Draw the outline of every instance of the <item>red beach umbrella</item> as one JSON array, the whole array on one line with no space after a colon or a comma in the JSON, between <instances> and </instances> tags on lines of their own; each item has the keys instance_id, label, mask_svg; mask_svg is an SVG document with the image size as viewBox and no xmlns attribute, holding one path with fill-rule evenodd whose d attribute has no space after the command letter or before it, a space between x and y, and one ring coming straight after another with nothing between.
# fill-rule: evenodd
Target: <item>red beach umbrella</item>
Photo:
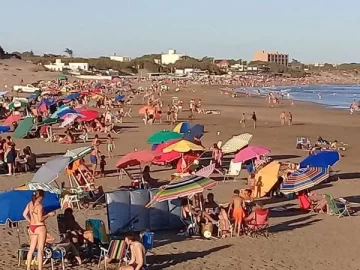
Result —
<instances>
[{"instance_id":1,"label":"red beach umbrella","mask_svg":"<svg viewBox=\"0 0 360 270\"><path fill-rule=\"evenodd\" d=\"M152 162L157 155L154 151L146 150L142 150L138 151L134 151L127 154L119 160L116 166L118 168L125 168L129 166L135 166L139 165L143 163L147 163Z\"/></svg>"}]
</instances>

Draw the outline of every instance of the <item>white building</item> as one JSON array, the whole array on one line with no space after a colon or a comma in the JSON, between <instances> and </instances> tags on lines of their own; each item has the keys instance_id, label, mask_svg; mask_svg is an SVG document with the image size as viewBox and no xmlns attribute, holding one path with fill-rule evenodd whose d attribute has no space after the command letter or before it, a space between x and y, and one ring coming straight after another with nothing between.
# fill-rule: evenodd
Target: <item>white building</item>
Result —
<instances>
[{"instance_id":1,"label":"white building","mask_svg":"<svg viewBox=\"0 0 360 270\"><path fill-rule=\"evenodd\" d=\"M55 63L44 65L47 69L54 71L60 71L60 72L66 69L73 71L78 71L82 70L87 71L89 70L89 64L87 63L69 63L67 66L65 63L61 62L61 59L56 59Z\"/></svg>"},{"instance_id":2,"label":"white building","mask_svg":"<svg viewBox=\"0 0 360 270\"><path fill-rule=\"evenodd\" d=\"M182 54L180 54L175 51L177 50L169 50L168 53L163 53L161 56L161 63L165 65L172 64L173 64L182 57L186 55Z\"/></svg>"},{"instance_id":3,"label":"white building","mask_svg":"<svg viewBox=\"0 0 360 270\"><path fill-rule=\"evenodd\" d=\"M110 55L110 60L121 62L131 62L132 58L131 60L131 57L122 56L118 56L115 52L111 57Z\"/></svg>"}]
</instances>

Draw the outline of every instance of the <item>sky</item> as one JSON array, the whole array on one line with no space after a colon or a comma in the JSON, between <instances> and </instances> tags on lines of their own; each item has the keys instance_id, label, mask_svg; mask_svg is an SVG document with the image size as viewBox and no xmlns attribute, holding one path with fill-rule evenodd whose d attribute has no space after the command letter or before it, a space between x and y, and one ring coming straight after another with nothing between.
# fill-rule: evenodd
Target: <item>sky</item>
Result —
<instances>
[{"instance_id":1,"label":"sky","mask_svg":"<svg viewBox=\"0 0 360 270\"><path fill-rule=\"evenodd\" d=\"M54 0L2 0L0 18L0 45L8 52L33 50L37 54L49 53L62 54L65 48L71 48L76 57L89 57L108 56L114 53L119 55L135 57L147 54L165 52L169 49L175 49L179 52L196 57L210 56L218 59L227 58L252 60L253 53L257 50L276 51L283 53L289 53L290 57L305 63L328 62L332 63L353 62L360 62L360 0L339 1L335 0L304 0L300 1L282 0L189 0L172 1L168 0Z\"/></svg>"}]
</instances>

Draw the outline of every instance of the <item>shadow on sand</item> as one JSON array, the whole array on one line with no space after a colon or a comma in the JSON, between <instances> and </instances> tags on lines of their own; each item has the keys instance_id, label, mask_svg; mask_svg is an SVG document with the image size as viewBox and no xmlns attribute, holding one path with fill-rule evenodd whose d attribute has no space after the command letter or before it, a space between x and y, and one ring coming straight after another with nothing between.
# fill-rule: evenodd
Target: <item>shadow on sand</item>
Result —
<instances>
[{"instance_id":1,"label":"shadow on sand","mask_svg":"<svg viewBox=\"0 0 360 270\"><path fill-rule=\"evenodd\" d=\"M223 246L217 247L210 249L206 251L198 252L187 252L180 254L155 255L147 257L147 262L151 265L152 265L151 269L157 270L164 269L169 267L174 266L180 263L195 259L200 258L206 257L212 253L217 252L221 250L226 249L232 246L233 245L225 245ZM160 264L156 264L160 262L163 262Z\"/></svg>"},{"instance_id":2,"label":"shadow on sand","mask_svg":"<svg viewBox=\"0 0 360 270\"><path fill-rule=\"evenodd\" d=\"M308 215L310 216L306 216L291 220L283 222L279 224L269 227L269 232L273 233L278 232L289 231L300 228L312 225L313 224L320 221L322 219L311 219L311 218L316 215Z\"/></svg>"}]
</instances>

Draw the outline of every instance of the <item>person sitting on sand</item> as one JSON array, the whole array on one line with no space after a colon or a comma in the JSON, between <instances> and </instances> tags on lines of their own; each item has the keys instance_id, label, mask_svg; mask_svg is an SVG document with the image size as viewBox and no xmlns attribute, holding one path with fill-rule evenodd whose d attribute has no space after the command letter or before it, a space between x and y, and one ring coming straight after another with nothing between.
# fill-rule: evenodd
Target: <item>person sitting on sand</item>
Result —
<instances>
[{"instance_id":1,"label":"person sitting on sand","mask_svg":"<svg viewBox=\"0 0 360 270\"><path fill-rule=\"evenodd\" d=\"M87 231L82 228L75 219L74 214L73 216L73 211L71 208L67 208L64 212L64 219L62 224L59 224L59 226L63 226L62 231L64 231L67 233L67 237L70 241L76 245L81 246L85 240L89 243L93 243L94 241L94 236L92 231Z\"/></svg>"},{"instance_id":2,"label":"person sitting on sand","mask_svg":"<svg viewBox=\"0 0 360 270\"><path fill-rule=\"evenodd\" d=\"M220 225L218 229L222 231L222 233L223 237L227 237L229 234L229 219L227 214L224 208L220 207L214 200L214 194L210 192L207 196L207 200L204 204L204 208L207 213L215 220L220 220L219 225Z\"/></svg>"},{"instance_id":3,"label":"person sitting on sand","mask_svg":"<svg viewBox=\"0 0 360 270\"><path fill-rule=\"evenodd\" d=\"M59 143L62 144L70 144L74 143L74 139L70 131L65 131L64 134L64 136L60 136L58 140Z\"/></svg>"},{"instance_id":4,"label":"person sitting on sand","mask_svg":"<svg viewBox=\"0 0 360 270\"><path fill-rule=\"evenodd\" d=\"M73 256L76 260L79 266L82 265L82 261L78 250L77 250L75 245L67 239L66 238L61 240L60 242L55 243L55 237L53 237L48 231L46 238L46 244L54 244L57 246L55 247L60 247L64 248L66 252L65 259L66 260L70 259L69 258L69 254Z\"/></svg>"},{"instance_id":5,"label":"person sitting on sand","mask_svg":"<svg viewBox=\"0 0 360 270\"><path fill-rule=\"evenodd\" d=\"M131 258L129 262L128 261L128 265L120 267L119 270L141 270L145 269L144 266L146 265L146 261L145 252L146 254L145 248L141 242L136 241L134 236L132 235L127 235L125 238L125 242L128 247L130 247Z\"/></svg>"},{"instance_id":6,"label":"person sitting on sand","mask_svg":"<svg viewBox=\"0 0 360 270\"><path fill-rule=\"evenodd\" d=\"M234 231L236 234L236 230L239 237L241 229L242 228L242 224L244 216L244 203L242 198L240 195L240 191L237 189L236 188L232 197L232 201L230 205L228 215L232 209L233 212L232 215L235 221Z\"/></svg>"},{"instance_id":7,"label":"person sitting on sand","mask_svg":"<svg viewBox=\"0 0 360 270\"><path fill-rule=\"evenodd\" d=\"M216 220L211 217L207 212L199 210L197 212L191 205L191 203L189 203L188 199L184 199L182 202L182 218L190 222L196 222L200 223L203 221L207 222L206 223L210 222L214 224L218 223L216 221Z\"/></svg>"}]
</instances>

